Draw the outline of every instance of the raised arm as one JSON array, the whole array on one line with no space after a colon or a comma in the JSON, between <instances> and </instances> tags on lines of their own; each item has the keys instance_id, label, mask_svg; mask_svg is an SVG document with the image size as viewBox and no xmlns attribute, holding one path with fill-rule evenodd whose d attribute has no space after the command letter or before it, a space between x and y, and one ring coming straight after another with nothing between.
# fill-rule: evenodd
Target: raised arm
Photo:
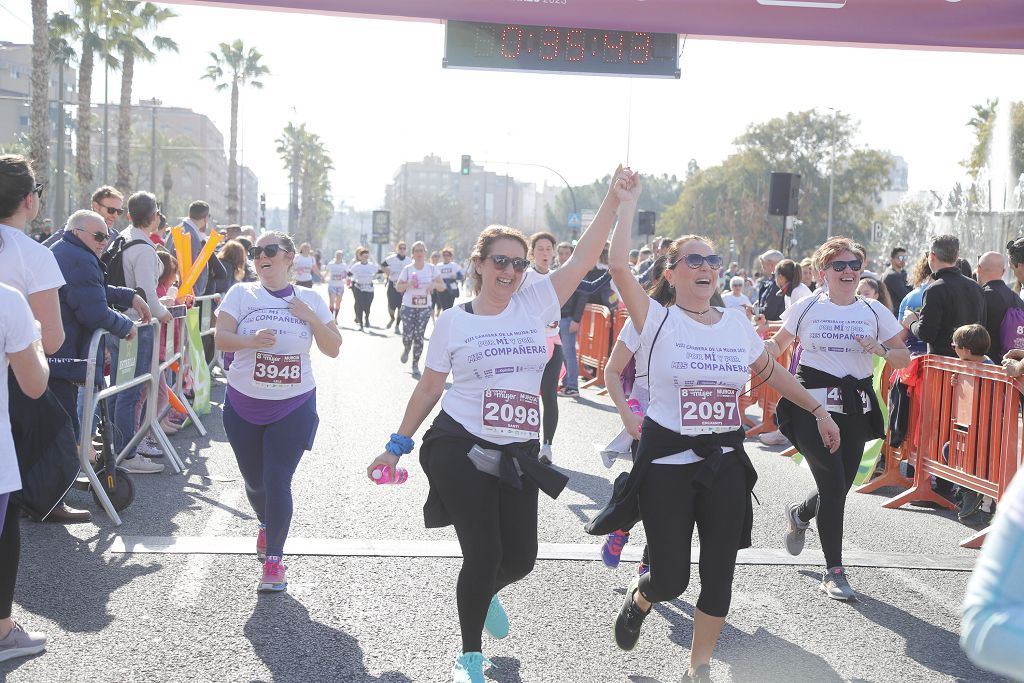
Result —
<instances>
[{"instance_id":1,"label":"raised arm","mask_svg":"<svg viewBox=\"0 0 1024 683\"><path fill-rule=\"evenodd\" d=\"M639 177L634 175L630 200L620 203L618 221L609 252L609 271L623 301L626 306L637 332L642 332L649 306L650 299L629 267L628 254L630 248L632 224L638 197L641 189Z\"/></svg>"}]
</instances>

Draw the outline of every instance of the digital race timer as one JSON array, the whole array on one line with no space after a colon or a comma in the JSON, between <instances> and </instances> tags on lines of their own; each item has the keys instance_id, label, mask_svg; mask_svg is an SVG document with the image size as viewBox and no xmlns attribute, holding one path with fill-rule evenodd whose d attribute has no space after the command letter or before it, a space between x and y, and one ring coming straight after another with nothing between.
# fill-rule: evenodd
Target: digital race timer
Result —
<instances>
[{"instance_id":1,"label":"digital race timer","mask_svg":"<svg viewBox=\"0 0 1024 683\"><path fill-rule=\"evenodd\" d=\"M675 78L681 77L678 65L678 35L672 34L604 30L564 27L448 21L446 25L446 46L443 67L450 68L492 69Z\"/></svg>"}]
</instances>

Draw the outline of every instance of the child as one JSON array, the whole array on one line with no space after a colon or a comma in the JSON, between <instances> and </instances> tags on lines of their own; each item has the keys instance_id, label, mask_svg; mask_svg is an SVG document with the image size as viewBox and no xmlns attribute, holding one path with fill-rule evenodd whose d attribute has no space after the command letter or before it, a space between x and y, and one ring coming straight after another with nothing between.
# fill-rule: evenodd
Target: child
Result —
<instances>
[{"instance_id":1,"label":"child","mask_svg":"<svg viewBox=\"0 0 1024 683\"><path fill-rule=\"evenodd\" d=\"M987 355L991 344L991 338L985 327L979 324L960 326L953 334L952 346L959 360L989 364L995 364ZM960 509L958 516L959 521L969 526L987 526L991 521L994 510L994 500L990 497L961 487L959 491ZM948 441L943 447L943 457L948 463L949 447Z\"/></svg>"}]
</instances>

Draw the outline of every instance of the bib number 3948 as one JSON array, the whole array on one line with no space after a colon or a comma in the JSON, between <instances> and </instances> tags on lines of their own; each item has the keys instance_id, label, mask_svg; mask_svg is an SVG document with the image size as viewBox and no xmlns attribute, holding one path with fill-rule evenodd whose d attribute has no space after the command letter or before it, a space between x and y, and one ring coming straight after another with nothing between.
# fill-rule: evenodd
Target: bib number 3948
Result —
<instances>
[{"instance_id":1,"label":"bib number 3948","mask_svg":"<svg viewBox=\"0 0 1024 683\"><path fill-rule=\"evenodd\" d=\"M741 418L738 406L736 389L731 387L684 387L680 390L680 401L681 433L703 432L712 429L719 431L740 428Z\"/></svg>"},{"instance_id":2,"label":"bib number 3948","mask_svg":"<svg viewBox=\"0 0 1024 683\"><path fill-rule=\"evenodd\" d=\"M257 351L253 371L253 381L255 385L265 388L282 388L301 383L301 356L297 354L282 355Z\"/></svg>"},{"instance_id":3,"label":"bib number 3948","mask_svg":"<svg viewBox=\"0 0 1024 683\"><path fill-rule=\"evenodd\" d=\"M483 431L490 434L523 438L534 438L539 434L540 420L540 401L537 395L514 390L488 389L483 391L482 404L482 423Z\"/></svg>"}]
</instances>

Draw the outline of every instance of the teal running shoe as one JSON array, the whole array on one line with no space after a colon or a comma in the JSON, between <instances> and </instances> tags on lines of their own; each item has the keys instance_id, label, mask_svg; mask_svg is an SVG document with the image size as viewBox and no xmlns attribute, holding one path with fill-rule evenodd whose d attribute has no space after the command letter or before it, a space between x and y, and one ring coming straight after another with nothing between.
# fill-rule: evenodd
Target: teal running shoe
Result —
<instances>
[{"instance_id":1,"label":"teal running shoe","mask_svg":"<svg viewBox=\"0 0 1024 683\"><path fill-rule=\"evenodd\" d=\"M500 602L497 595L493 596L488 609L484 625L484 629L487 634L496 639L503 639L508 636L509 630L509 622L507 614Z\"/></svg>"},{"instance_id":2,"label":"teal running shoe","mask_svg":"<svg viewBox=\"0 0 1024 683\"><path fill-rule=\"evenodd\" d=\"M456 661L452 668L452 679L453 683L486 683L483 671L485 665L490 666L491 662L484 657L481 652L469 652L461 655Z\"/></svg>"}]
</instances>

